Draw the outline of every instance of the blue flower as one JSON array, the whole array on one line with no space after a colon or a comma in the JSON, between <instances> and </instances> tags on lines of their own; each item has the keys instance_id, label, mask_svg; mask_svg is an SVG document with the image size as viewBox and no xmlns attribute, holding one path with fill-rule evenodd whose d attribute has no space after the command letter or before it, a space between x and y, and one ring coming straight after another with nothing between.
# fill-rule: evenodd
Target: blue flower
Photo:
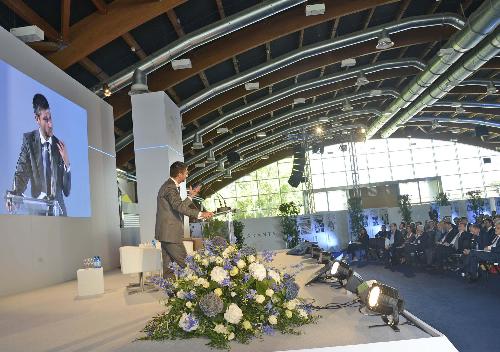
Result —
<instances>
[{"instance_id":1,"label":"blue flower","mask_svg":"<svg viewBox=\"0 0 500 352\"><path fill-rule=\"evenodd\" d=\"M267 335L271 335L271 336L275 335L275 332L273 328L269 325L264 325L263 328L263 333Z\"/></svg>"},{"instance_id":2,"label":"blue flower","mask_svg":"<svg viewBox=\"0 0 500 352\"><path fill-rule=\"evenodd\" d=\"M268 250L264 250L262 253L263 260L266 262L271 262L273 261L273 257L277 254L272 251Z\"/></svg>"},{"instance_id":3,"label":"blue flower","mask_svg":"<svg viewBox=\"0 0 500 352\"><path fill-rule=\"evenodd\" d=\"M231 285L231 283L230 279L226 277L221 283L221 286L227 287Z\"/></svg>"},{"instance_id":4,"label":"blue flower","mask_svg":"<svg viewBox=\"0 0 500 352\"><path fill-rule=\"evenodd\" d=\"M230 261L231 260L225 260L224 263L223 268L226 270L231 270L233 266Z\"/></svg>"},{"instance_id":5,"label":"blue flower","mask_svg":"<svg viewBox=\"0 0 500 352\"><path fill-rule=\"evenodd\" d=\"M243 282L245 283L248 282L249 278L250 280L251 275L247 273L245 273L243 278Z\"/></svg>"},{"instance_id":6,"label":"blue flower","mask_svg":"<svg viewBox=\"0 0 500 352\"><path fill-rule=\"evenodd\" d=\"M187 292L184 294L184 298L187 300L193 300L197 298L195 297L197 297L195 292L193 292L189 291L191 292Z\"/></svg>"},{"instance_id":7,"label":"blue flower","mask_svg":"<svg viewBox=\"0 0 500 352\"><path fill-rule=\"evenodd\" d=\"M254 298L256 293L257 293L257 291L253 289L250 289L248 293L247 293L245 297L248 299L252 299Z\"/></svg>"},{"instance_id":8,"label":"blue flower","mask_svg":"<svg viewBox=\"0 0 500 352\"><path fill-rule=\"evenodd\" d=\"M299 287L294 281L290 280L285 282L285 286L286 290L285 292L285 296L287 300L291 300L296 298L299 292Z\"/></svg>"}]
</instances>

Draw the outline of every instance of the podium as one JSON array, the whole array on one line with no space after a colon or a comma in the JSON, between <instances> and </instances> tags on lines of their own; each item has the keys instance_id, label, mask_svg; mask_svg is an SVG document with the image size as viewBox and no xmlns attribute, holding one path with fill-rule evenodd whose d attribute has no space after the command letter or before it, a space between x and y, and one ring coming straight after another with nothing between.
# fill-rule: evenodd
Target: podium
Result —
<instances>
[{"instance_id":1,"label":"podium","mask_svg":"<svg viewBox=\"0 0 500 352\"><path fill-rule=\"evenodd\" d=\"M26 197L15 195L7 191L4 199L6 202L11 204L11 209L8 214L25 215L52 216L60 216L64 215L58 201L53 199L41 199Z\"/></svg>"}]
</instances>

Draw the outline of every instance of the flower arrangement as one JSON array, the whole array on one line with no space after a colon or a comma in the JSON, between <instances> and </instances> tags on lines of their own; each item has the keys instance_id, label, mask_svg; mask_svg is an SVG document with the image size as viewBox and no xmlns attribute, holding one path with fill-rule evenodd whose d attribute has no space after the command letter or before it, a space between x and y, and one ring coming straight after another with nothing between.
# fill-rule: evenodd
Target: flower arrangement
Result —
<instances>
[{"instance_id":1,"label":"flower arrangement","mask_svg":"<svg viewBox=\"0 0 500 352\"><path fill-rule=\"evenodd\" d=\"M218 348L229 348L229 342L233 340L247 344L252 338L264 335L274 335L275 331L297 334L296 327L315 321L316 317L312 315L310 307L297 297L299 288L295 282L293 274L287 274L269 267L269 263L273 258L272 252L267 252L262 255L262 260L255 254L255 250L245 247L239 250L233 245L229 245L217 238L206 241L204 249L194 255L186 257L186 268L181 268L176 265L171 266L176 275L175 281L168 281L156 276L153 281L167 295L159 302L165 306L165 310L148 322L143 331L146 335L140 339L156 340L169 339L181 339L197 337L207 337L210 341L207 345Z\"/></svg>"}]
</instances>

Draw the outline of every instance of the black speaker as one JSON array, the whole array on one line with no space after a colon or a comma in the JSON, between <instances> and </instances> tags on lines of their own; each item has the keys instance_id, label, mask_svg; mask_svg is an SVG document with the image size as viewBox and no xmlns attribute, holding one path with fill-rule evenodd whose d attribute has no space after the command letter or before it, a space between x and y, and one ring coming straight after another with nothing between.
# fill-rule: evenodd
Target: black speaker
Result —
<instances>
[{"instance_id":1,"label":"black speaker","mask_svg":"<svg viewBox=\"0 0 500 352\"><path fill-rule=\"evenodd\" d=\"M288 182L292 187L296 188L303 180L303 176L305 164L305 155L306 149L300 146L294 146L294 157L293 161L292 172Z\"/></svg>"},{"instance_id":2,"label":"black speaker","mask_svg":"<svg viewBox=\"0 0 500 352\"><path fill-rule=\"evenodd\" d=\"M479 125L475 127L475 136L478 137L487 136L489 133L488 127L483 125Z\"/></svg>"},{"instance_id":3,"label":"black speaker","mask_svg":"<svg viewBox=\"0 0 500 352\"><path fill-rule=\"evenodd\" d=\"M230 164L233 164L239 162L241 160L240 155L238 152L234 151L231 151L227 153L227 159Z\"/></svg>"},{"instance_id":4,"label":"black speaker","mask_svg":"<svg viewBox=\"0 0 500 352\"><path fill-rule=\"evenodd\" d=\"M483 159L483 163L486 164L491 163L491 158L487 157L486 157L484 158Z\"/></svg>"}]
</instances>

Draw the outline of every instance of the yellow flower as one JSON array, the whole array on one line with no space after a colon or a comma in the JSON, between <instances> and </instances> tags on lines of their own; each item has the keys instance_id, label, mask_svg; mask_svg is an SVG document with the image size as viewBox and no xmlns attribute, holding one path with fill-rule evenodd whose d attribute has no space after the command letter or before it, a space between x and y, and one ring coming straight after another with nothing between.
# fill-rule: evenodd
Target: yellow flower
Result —
<instances>
[{"instance_id":1,"label":"yellow flower","mask_svg":"<svg viewBox=\"0 0 500 352\"><path fill-rule=\"evenodd\" d=\"M265 300L265 296L261 295L256 295L255 297L255 301L260 304L264 302Z\"/></svg>"},{"instance_id":2,"label":"yellow flower","mask_svg":"<svg viewBox=\"0 0 500 352\"><path fill-rule=\"evenodd\" d=\"M216 288L214 291L215 294L220 297L222 294L223 293L221 288Z\"/></svg>"},{"instance_id":3,"label":"yellow flower","mask_svg":"<svg viewBox=\"0 0 500 352\"><path fill-rule=\"evenodd\" d=\"M276 325L278 321L276 316L274 315L270 315L272 316L269 316L268 320L271 325Z\"/></svg>"},{"instance_id":4,"label":"yellow flower","mask_svg":"<svg viewBox=\"0 0 500 352\"><path fill-rule=\"evenodd\" d=\"M209 260L205 258L204 257L201 261L201 264L205 267L207 267L209 264Z\"/></svg>"},{"instance_id":5,"label":"yellow flower","mask_svg":"<svg viewBox=\"0 0 500 352\"><path fill-rule=\"evenodd\" d=\"M247 320L246 320L244 321L243 321L242 325L245 330L251 330L252 328L252 327L251 323Z\"/></svg>"},{"instance_id":6,"label":"yellow flower","mask_svg":"<svg viewBox=\"0 0 500 352\"><path fill-rule=\"evenodd\" d=\"M287 318L291 318L292 316L292 312L289 310L287 310L286 309L285 314Z\"/></svg>"},{"instance_id":7,"label":"yellow flower","mask_svg":"<svg viewBox=\"0 0 500 352\"><path fill-rule=\"evenodd\" d=\"M185 302L187 303L185 304L187 308L192 308L193 305L192 302L188 301L189 302Z\"/></svg>"},{"instance_id":8,"label":"yellow flower","mask_svg":"<svg viewBox=\"0 0 500 352\"><path fill-rule=\"evenodd\" d=\"M265 293L268 297L272 297L274 295L274 291L271 289L267 289Z\"/></svg>"},{"instance_id":9,"label":"yellow flower","mask_svg":"<svg viewBox=\"0 0 500 352\"><path fill-rule=\"evenodd\" d=\"M237 267L236 266L232 266L234 267L230 270L230 276L233 276L237 275L239 271Z\"/></svg>"},{"instance_id":10,"label":"yellow flower","mask_svg":"<svg viewBox=\"0 0 500 352\"><path fill-rule=\"evenodd\" d=\"M206 280L205 280L202 285L204 288L209 288L210 285L208 281Z\"/></svg>"},{"instance_id":11,"label":"yellow flower","mask_svg":"<svg viewBox=\"0 0 500 352\"><path fill-rule=\"evenodd\" d=\"M239 269L243 269L246 265L245 261L241 259L239 261L238 259L237 266Z\"/></svg>"},{"instance_id":12,"label":"yellow flower","mask_svg":"<svg viewBox=\"0 0 500 352\"><path fill-rule=\"evenodd\" d=\"M253 255L251 255L247 257L248 262L251 263L255 262L255 256Z\"/></svg>"}]
</instances>

